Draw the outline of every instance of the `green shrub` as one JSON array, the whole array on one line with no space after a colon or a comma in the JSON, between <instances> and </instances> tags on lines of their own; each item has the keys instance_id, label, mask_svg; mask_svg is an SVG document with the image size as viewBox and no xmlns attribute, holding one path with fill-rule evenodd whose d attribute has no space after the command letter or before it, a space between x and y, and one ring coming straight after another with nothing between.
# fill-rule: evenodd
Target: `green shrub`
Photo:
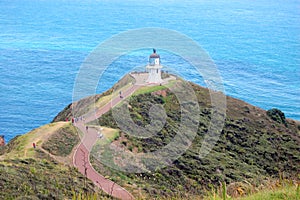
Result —
<instances>
[{"instance_id":1,"label":"green shrub","mask_svg":"<svg viewBox=\"0 0 300 200\"><path fill-rule=\"evenodd\" d=\"M273 120L279 123L281 123L285 125L286 126L287 126L287 122L286 121L285 115L281 110L274 108L271 109L267 111L267 115Z\"/></svg>"},{"instance_id":2,"label":"green shrub","mask_svg":"<svg viewBox=\"0 0 300 200\"><path fill-rule=\"evenodd\" d=\"M71 125L66 126L61 128L55 133L44 143L43 143L42 147L50 153L54 155L62 156L66 156L70 154L75 145L79 143L80 140L78 134L77 136L77 132L76 128Z\"/></svg>"}]
</instances>

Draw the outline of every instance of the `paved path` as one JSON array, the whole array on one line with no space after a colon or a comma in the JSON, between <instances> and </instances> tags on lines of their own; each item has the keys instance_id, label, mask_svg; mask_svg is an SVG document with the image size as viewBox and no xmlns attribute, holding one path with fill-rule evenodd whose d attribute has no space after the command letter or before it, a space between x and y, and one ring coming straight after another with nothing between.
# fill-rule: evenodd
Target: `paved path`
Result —
<instances>
[{"instance_id":1,"label":"paved path","mask_svg":"<svg viewBox=\"0 0 300 200\"><path fill-rule=\"evenodd\" d=\"M75 151L73 159L73 165L78 168L79 171L89 179L91 180L104 191L114 197L125 200L134 199L134 197L126 190L114 182L108 179L106 179L95 170L92 166L89 159L91 149L97 140L98 138L98 133L96 129L90 127L87 131L85 125L83 121L78 121L75 125L81 130L84 135L81 142ZM107 112L113 107L128 97L141 87L147 85L156 85L154 84L149 84L145 82L148 75L147 73L137 73L133 74L129 74L135 79L135 84L130 87L124 91L122 93L123 98L120 98L120 96L115 97L108 103L96 111L85 115L85 123L92 121L100 117ZM169 80L176 79L176 78L172 76L169 78L164 80L161 84L166 84Z\"/></svg>"},{"instance_id":2,"label":"paved path","mask_svg":"<svg viewBox=\"0 0 300 200\"><path fill-rule=\"evenodd\" d=\"M89 179L91 180L104 191L114 197L125 200L130 199L134 199L134 197L126 190L114 182L108 179L106 179L95 170L92 166L89 160L90 151L97 140L98 134L96 129L90 128L87 131L85 125L82 121L78 121L75 125L81 130L84 135L81 142L78 146L74 153L73 162L74 166L78 168L79 171ZM101 108L94 114L85 117L85 124L98 118L103 114L107 112L116 105L124 99L128 97L141 86L139 85L134 85L122 92L123 99L118 96L113 99L107 104Z\"/></svg>"},{"instance_id":3,"label":"paved path","mask_svg":"<svg viewBox=\"0 0 300 200\"><path fill-rule=\"evenodd\" d=\"M131 73L130 75L134 78L136 82L135 81L135 85L145 86L146 85L150 86L153 85L159 85L155 83L148 83L146 82L148 75L148 73L144 73L140 72L142 73ZM176 80L176 77L172 75L169 76L169 77L162 80L163 82L159 83L162 85L168 84L170 80Z\"/></svg>"}]
</instances>

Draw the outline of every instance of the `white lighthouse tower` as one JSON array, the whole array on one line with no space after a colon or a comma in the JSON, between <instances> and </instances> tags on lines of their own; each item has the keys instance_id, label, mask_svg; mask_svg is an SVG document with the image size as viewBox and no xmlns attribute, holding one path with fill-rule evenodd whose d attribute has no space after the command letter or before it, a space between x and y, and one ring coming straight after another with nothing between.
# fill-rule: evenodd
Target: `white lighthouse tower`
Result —
<instances>
[{"instance_id":1,"label":"white lighthouse tower","mask_svg":"<svg viewBox=\"0 0 300 200\"><path fill-rule=\"evenodd\" d=\"M146 82L151 83L161 83L163 82L161 76L161 72L162 66L160 64L160 56L157 54L155 49L153 49L153 53L150 55L149 59L149 63L146 67L146 69L148 72L149 73L148 78L146 81Z\"/></svg>"}]
</instances>

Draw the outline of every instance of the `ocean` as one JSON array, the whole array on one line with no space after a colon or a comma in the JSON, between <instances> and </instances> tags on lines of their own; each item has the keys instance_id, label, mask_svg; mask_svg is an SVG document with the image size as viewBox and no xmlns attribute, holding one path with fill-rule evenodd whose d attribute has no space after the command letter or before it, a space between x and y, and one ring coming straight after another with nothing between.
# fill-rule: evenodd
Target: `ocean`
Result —
<instances>
[{"instance_id":1,"label":"ocean","mask_svg":"<svg viewBox=\"0 0 300 200\"><path fill-rule=\"evenodd\" d=\"M137 0L128 1L114 0L83 1L75 0L0 0L0 135L4 135L7 142L17 135L22 134L49 122L67 105L72 101L73 86L82 62L100 43L114 35L128 30L147 27L155 27L171 29L184 34L197 42L207 52L217 65L223 80L226 94L267 110L271 108L278 108L284 112L286 116L300 121L300 0L230 0L221 0L211 1L207 0L183 1L175 0L165 1L151 0L153 1ZM112 70L102 77L96 92L100 93L111 87L122 75L125 71L121 68ZM149 52L145 56L133 54L129 55L130 59L121 59L123 65L129 65L133 63L138 66L146 65ZM182 69L184 78L202 85L202 80L186 67ZM174 65L182 61L176 56L161 59L167 64ZM152 38L159 41L159 35Z\"/></svg>"}]
</instances>

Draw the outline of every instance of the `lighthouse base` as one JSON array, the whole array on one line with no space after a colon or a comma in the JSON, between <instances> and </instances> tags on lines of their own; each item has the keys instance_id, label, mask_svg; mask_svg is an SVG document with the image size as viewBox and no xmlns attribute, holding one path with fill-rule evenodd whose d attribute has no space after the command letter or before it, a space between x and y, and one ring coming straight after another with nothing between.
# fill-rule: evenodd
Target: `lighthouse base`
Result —
<instances>
[{"instance_id":1,"label":"lighthouse base","mask_svg":"<svg viewBox=\"0 0 300 200\"><path fill-rule=\"evenodd\" d=\"M161 70L162 66L158 65L160 66L147 66L148 73L148 77L146 81L148 83L162 83L163 81L161 77Z\"/></svg>"}]
</instances>

